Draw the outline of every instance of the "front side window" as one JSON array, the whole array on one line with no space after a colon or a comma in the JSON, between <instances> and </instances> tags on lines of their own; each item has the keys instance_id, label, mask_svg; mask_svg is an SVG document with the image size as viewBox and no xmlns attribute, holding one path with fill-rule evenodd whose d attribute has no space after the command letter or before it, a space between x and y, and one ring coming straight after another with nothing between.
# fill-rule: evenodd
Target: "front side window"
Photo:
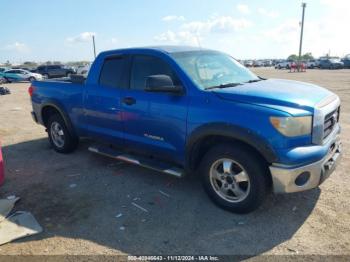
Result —
<instances>
[{"instance_id":1,"label":"front side window","mask_svg":"<svg viewBox=\"0 0 350 262\"><path fill-rule=\"evenodd\" d=\"M123 86L122 82L122 78L123 74L125 62L125 57L120 56L118 57L114 57L105 59L101 72L100 77L99 83L102 85L112 87L121 87Z\"/></svg>"},{"instance_id":2,"label":"front side window","mask_svg":"<svg viewBox=\"0 0 350 262\"><path fill-rule=\"evenodd\" d=\"M140 55L134 57L132 66L130 82L130 89L143 90L144 91L147 77L153 75L167 75L171 77L175 85L179 85L179 81L175 74L171 68L168 63L159 58L151 56Z\"/></svg>"},{"instance_id":3,"label":"front side window","mask_svg":"<svg viewBox=\"0 0 350 262\"><path fill-rule=\"evenodd\" d=\"M190 52L185 52L175 53L171 55L180 66L184 70L200 89L204 89L216 86L228 84L239 84L254 80L258 80L259 78L246 68L243 66L230 56L220 52L214 51L192 51Z\"/></svg>"}]
</instances>

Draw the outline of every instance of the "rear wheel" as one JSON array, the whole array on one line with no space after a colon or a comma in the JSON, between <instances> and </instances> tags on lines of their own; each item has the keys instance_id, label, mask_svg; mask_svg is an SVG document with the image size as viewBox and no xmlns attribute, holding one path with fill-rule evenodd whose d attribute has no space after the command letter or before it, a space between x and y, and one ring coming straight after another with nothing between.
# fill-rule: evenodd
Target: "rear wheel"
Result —
<instances>
[{"instance_id":1,"label":"rear wheel","mask_svg":"<svg viewBox=\"0 0 350 262\"><path fill-rule=\"evenodd\" d=\"M60 153L69 153L75 150L78 144L78 137L77 137L69 131L67 127L65 122L61 116L57 114L54 114L49 118L47 126L48 131L48 135L50 143L54 149L56 151Z\"/></svg>"},{"instance_id":2,"label":"rear wheel","mask_svg":"<svg viewBox=\"0 0 350 262\"><path fill-rule=\"evenodd\" d=\"M200 173L204 187L209 196L217 205L234 213L248 213L258 208L263 201L267 192L268 186L268 176L263 162L254 152L243 146L236 146L219 145L209 150L202 160L200 168Z\"/></svg>"}]
</instances>

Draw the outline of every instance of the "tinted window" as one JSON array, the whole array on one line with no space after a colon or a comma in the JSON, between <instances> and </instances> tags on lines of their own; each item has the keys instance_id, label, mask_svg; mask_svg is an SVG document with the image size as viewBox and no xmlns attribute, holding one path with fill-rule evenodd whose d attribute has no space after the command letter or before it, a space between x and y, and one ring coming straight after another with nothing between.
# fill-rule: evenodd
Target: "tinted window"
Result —
<instances>
[{"instance_id":1,"label":"tinted window","mask_svg":"<svg viewBox=\"0 0 350 262\"><path fill-rule=\"evenodd\" d=\"M99 83L102 85L113 87L122 87L122 77L124 68L125 60L127 60L123 57L114 57L112 58L108 58L105 60L101 71Z\"/></svg>"},{"instance_id":2,"label":"tinted window","mask_svg":"<svg viewBox=\"0 0 350 262\"><path fill-rule=\"evenodd\" d=\"M145 87L146 78L151 75L155 75L160 74L167 75L171 77L175 85L179 85L179 81L170 67L166 62L156 57L148 56L134 56L133 62L130 83L130 88L133 89L143 90Z\"/></svg>"}]
</instances>

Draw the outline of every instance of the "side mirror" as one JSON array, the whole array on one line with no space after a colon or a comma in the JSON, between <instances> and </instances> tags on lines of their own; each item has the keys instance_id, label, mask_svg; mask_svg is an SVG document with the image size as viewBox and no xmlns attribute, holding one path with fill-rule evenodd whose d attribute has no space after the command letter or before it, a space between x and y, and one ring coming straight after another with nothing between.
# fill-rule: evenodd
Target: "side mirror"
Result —
<instances>
[{"instance_id":1,"label":"side mirror","mask_svg":"<svg viewBox=\"0 0 350 262\"><path fill-rule=\"evenodd\" d=\"M145 91L152 92L158 92L177 93L182 93L183 89L182 86L175 86L170 76L166 75L151 75L146 78L146 84Z\"/></svg>"}]
</instances>

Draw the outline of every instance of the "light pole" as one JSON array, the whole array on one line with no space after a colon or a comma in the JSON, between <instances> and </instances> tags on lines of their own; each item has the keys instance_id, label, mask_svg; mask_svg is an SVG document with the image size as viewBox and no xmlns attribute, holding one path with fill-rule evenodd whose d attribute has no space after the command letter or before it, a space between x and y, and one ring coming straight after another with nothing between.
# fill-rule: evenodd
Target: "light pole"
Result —
<instances>
[{"instance_id":1,"label":"light pole","mask_svg":"<svg viewBox=\"0 0 350 262\"><path fill-rule=\"evenodd\" d=\"M306 3L302 3L302 13L301 30L300 36L299 53L299 57L298 61L299 59L298 72L300 69L301 64L302 46L303 36L304 20L305 13Z\"/></svg>"},{"instance_id":2,"label":"light pole","mask_svg":"<svg viewBox=\"0 0 350 262\"><path fill-rule=\"evenodd\" d=\"M95 41L95 37L96 36L92 35L93 45L94 57L96 60L96 54Z\"/></svg>"}]
</instances>

